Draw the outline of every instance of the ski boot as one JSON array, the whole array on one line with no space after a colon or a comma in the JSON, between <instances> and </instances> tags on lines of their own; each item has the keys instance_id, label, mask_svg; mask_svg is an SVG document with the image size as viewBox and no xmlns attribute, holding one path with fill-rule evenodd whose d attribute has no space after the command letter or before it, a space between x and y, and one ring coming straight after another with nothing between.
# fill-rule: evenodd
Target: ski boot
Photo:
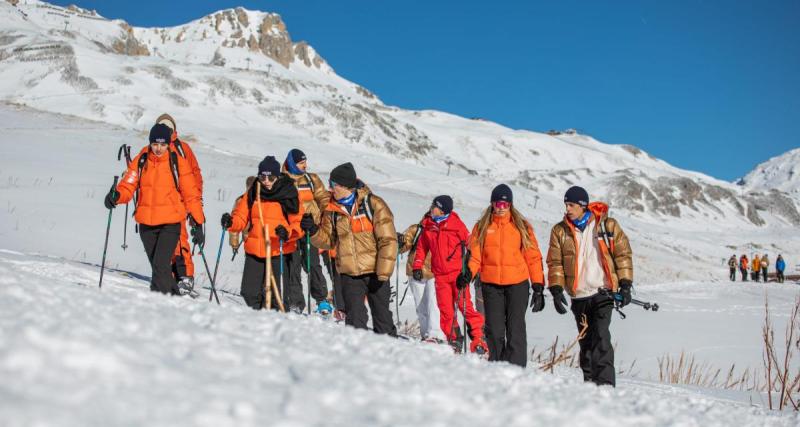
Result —
<instances>
[{"instance_id":1,"label":"ski boot","mask_svg":"<svg viewBox=\"0 0 800 427\"><path fill-rule=\"evenodd\" d=\"M200 295L194 290L194 281L192 277L184 276L186 277L181 277L177 284L180 295L187 295L192 298L196 298Z\"/></svg>"},{"instance_id":2,"label":"ski boot","mask_svg":"<svg viewBox=\"0 0 800 427\"><path fill-rule=\"evenodd\" d=\"M464 344L464 338L462 335L458 335L455 339L448 340L448 344L452 347L453 351L457 354L461 354Z\"/></svg>"},{"instance_id":3,"label":"ski boot","mask_svg":"<svg viewBox=\"0 0 800 427\"><path fill-rule=\"evenodd\" d=\"M470 351L485 359L488 359L488 347L482 337L478 337L473 339L470 345Z\"/></svg>"},{"instance_id":4,"label":"ski boot","mask_svg":"<svg viewBox=\"0 0 800 427\"><path fill-rule=\"evenodd\" d=\"M317 306L316 313L317 313L322 316L326 317L330 315L333 311L333 307L331 305L327 300L322 300L324 301L319 302Z\"/></svg>"}]
</instances>

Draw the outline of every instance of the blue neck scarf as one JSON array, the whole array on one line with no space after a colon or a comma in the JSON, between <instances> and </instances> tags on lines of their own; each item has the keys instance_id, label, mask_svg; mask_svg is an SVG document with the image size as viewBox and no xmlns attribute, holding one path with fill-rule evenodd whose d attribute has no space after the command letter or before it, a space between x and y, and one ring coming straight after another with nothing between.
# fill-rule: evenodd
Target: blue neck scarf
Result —
<instances>
[{"instance_id":1,"label":"blue neck scarf","mask_svg":"<svg viewBox=\"0 0 800 427\"><path fill-rule=\"evenodd\" d=\"M442 222L448 218L449 218L450 214L449 213L441 216L432 216L431 219L437 223L437 224Z\"/></svg>"},{"instance_id":2,"label":"blue neck scarf","mask_svg":"<svg viewBox=\"0 0 800 427\"><path fill-rule=\"evenodd\" d=\"M337 202L341 205L346 208L348 214L352 212L352 208L354 204L356 197L356 193L352 191L351 195L341 199L338 199Z\"/></svg>"},{"instance_id":3,"label":"blue neck scarf","mask_svg":"<svg viewBox=\"0 0 800 427\"><path fill-rule=\"evenodd\" d=\"M581 231L584 231L585 228L591 218L591 212L587 210L582 217L577 220L572 221L573 225Z\"/></svg>"},{"instance_id":4,"label":"blue neck scarf","mask_svg":"<svg viewBox=\"0 0 800 427\"><path fill-rule=\"evenodd\" d=\"M285 163L287 167L288 172L294 175L303 175L305 172L299 169L294 161L293 157L290 152L286 159Z\"/></svg>"}]
</instances>

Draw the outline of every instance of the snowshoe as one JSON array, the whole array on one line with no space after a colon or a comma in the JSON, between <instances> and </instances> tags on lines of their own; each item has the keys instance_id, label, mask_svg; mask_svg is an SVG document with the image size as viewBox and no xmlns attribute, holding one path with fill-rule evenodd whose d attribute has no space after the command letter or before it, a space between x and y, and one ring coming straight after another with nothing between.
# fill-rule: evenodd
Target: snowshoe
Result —
<instances>
[{"instance_id":1,"label":"snowshoe","mask_svg":"<svg viewBox=\"0 0 800 427\"><path fill-rule=\"evenodd\" d=\"M333 312L333 308L331 304L326 300L324 300L319 303L318 303L316 311L319 315L327 317L328 316Z\"/></svg>"},{"instance_id":2,"label":"snowshoe","mask_svg":"<svg viewBox=\"0 0 800 427\"><path fill-rule=\"evenodd\" d=\"M177 284L180 295L187 295L192 298L196 298L200 295L194 290L194 281L192 277L181 277Z\"/></svg>"}]
</instances>

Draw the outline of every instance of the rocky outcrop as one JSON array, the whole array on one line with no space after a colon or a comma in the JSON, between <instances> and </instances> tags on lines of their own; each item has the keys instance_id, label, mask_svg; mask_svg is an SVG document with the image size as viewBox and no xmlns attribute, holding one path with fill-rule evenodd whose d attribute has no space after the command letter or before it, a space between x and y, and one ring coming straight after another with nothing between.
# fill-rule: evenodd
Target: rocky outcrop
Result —
<instances>
[{"instance_id":1,"label":"rocky outcrop","mask_svg":"<svg viewBox=\"0 0 800 427\"><path fill-rule=\"evenodd\" d=\"M146 45L143 44L136 38L132 27L124 22L120 24L122 30L122 34L119 39L115 40L112 44L113 51L118 54L130 56L149 56L150 53Z\"/></svg>"}]
</instances>

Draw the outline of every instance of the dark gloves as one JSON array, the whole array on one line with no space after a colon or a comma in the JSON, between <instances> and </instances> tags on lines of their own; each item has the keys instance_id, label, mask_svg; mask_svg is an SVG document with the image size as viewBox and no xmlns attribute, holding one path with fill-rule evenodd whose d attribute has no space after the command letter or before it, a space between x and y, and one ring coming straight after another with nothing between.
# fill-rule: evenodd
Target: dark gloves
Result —
<instances>
[{"instance_id":1,"label":"dark gloves","mask_svg":"<svg viewBox=\"0 0 800 427\"><path fill-rule=\"evenodd\" d=\"M202 226L199 225L192 227L191 232L192 238L192 242L200 247L204 247L205 238Z\"/></svg>"},{"instance_id":2,"label":"dark gloves","mask_svg":"<svg viewBox=\"0 0 800 427\"><path fill-rule=\"evenodd\" d=\"M416 269L412 271L412 276L415 281L422 281L423 278L423 274L422 270L418 269Z\"/></svg>"},{"instance_id":3,"label":"dark gloves","mask_svg":"<svg viewBox=\"0 0 800 427\"><path fill-rule=\"evenodd\" d=\"M300 225L302 230L306 232L307 235L311 236L315 234L318 230L318 226L314 222L313 218L311 214L304 214L301 220Z\"/></svg>"},{"instance_id":4,"label":"dark gloves","mask_svg":"<svg viewBox=\"0 0 800 427\"><path fill-rule=\"evenodd\" d=\"M533 293L532 293L530 305L533 313L539 312L543 310L545 306L544 295L543 297L544 284L534 283L532 286Z\"/></svg>"},{"instance_id":5,"label":"dark gloves","mask_svg":"<svg viewBox=\"0 0 800 427\"><path fill-rule=\"evenodd\" d=\"M456 287L459 289L463 289L469 286L469 284L472 279L472 275L468 268L467 271L461 273L457 278L456 283Z\"/></svg>"},{"instance_id":6,"label":"dark gloves","mask_svg":"<svg viewBox=\"0 0 800 427\"><path fill-rule=\"evenodd\" d=\"M107 209L113 209L116 207L116 203L119 199L120 195L115 189L112 189L107 195L104 200L104 204Z\"/></svg>"},{"instance_id":7,"label":"dark gloves","mask_svg":"<svg viewBox=\"0 0 800 427\"><path fill-rule=\"evenodd\" d=\"M619 282L619 287L618 294L623 298L620 302L621 308L631 303L632 298L631 294L632 286L632 281L625 279L620 279Z\"/></svg>"},{"instance_id":8,"label":"dark gloves","mask_svg":"<svg viewBox=\"0 0 800 427\"><path fill-rule=\"evenodd\" d=\"M275 229L275 233L278 237L280 241L286 242L288 240L289 236L288 230L282 225L278 225Z\"/></svg>"},{"instance_id":9,"label":"dark gloves","mask_svg":"<svg viewBox=\"0 0 800 427\"><path fill-rule=\"evenodd\" d=\"M228 213L224 213L221 218L221 223L222 227L226 230L233 226L232 216Z\"/></svg>"},{"instance_id":10,"label":"dark gloves","mask_svg":"<svg viewBox=\"0 0 800 427\"><path fill-rule=\"evenodd\" d=\"M563 287L558 285L550 286L549 290L553 298L554 302L554 306L557 312L562 315L567 312L567 302L563 292Z\"/></svg>"},{"instance_id":11,"label":"dark gloves","mask_svg":"<svg viewBox=\"0 0 800 427\"><path fill-rule=\"evenodd\" d=\"M397 241L399 246L403 246L405 242L405 238L403 234L399 233L397 233Z\"/></svg>"}]
</instances>

